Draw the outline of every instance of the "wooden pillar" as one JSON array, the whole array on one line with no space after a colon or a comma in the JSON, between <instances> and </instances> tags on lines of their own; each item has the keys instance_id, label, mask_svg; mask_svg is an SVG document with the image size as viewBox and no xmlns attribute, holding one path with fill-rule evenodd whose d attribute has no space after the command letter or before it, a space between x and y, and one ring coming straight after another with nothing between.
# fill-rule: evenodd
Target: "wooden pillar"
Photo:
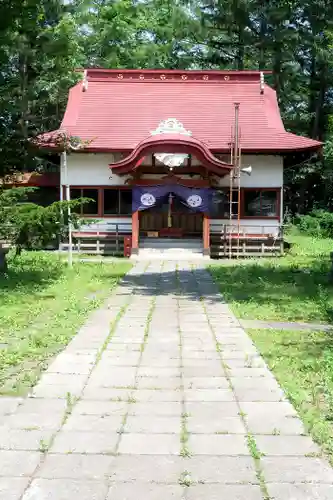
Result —
<instances>
[{"instance_id":1,"label":"wooden pillar","mask_svg":"<svg viewBox=\"0 0 333 500\"><path fill-rule=\"evenodd\" d=\"M136 211L132 213L132 254L138 254L139 234L139 211Z\"/></svg>"},{"instance_id":2,"label":"wooden pillar","mask_svg":"<svg viewBox=\"0 0 333 500\"><path fill-rule=\"evenodd\" d=\"M209 214L205 213L204 212L203 221L203 251L204 255L210 255L210 219Z\"/></svg>"}]
</instances>

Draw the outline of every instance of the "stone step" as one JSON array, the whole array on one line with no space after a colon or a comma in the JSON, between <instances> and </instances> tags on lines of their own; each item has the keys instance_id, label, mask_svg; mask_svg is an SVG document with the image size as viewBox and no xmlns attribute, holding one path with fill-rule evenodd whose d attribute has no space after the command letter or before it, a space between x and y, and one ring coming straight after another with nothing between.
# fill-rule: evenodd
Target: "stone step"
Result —
<instances>
[{"instance_id":1,"label":"stone step","mask_svg":"<svg viewBox=\"0 0 333 500\"><path fill-rule=\"evenodd\" d=\"M163 238L165 239L160 238L152 239L147 238L143 239L140 239L139 246L140 248L159 249L173 249L177 250L186 249L193 250L191 249L202 250L203 246L202 244L202 240L190 239L173 239Z\"/></svg>"},{"instance_id":2,"label":"stone step","mask_svg":"<svg viewBox=\"0 0 333 500\"><path fill-rule=\"evenodd\" d=\"M186 255L201 254L203 253L203 249L190 249L192 250L186 249L157 249L143 248L139 248L139 253L143 254L147 253L148 254L159 254L168 255L172 254L179 255Z\"/></svg>"},{"instance_id":3,"label":"stone step","mask_svg":"<svg viewBox=\"0 0 333 500\"><path fill-rule=\"evenodd\" d=\"M143 261L150 260L157 260L161 261L165 260L170 261L189 261L206 260L210 258L202 253L183 253L175 252L171 253L149 252L141 252L139 249L139 255L132 255L130 259L138 261L143 260Z\"/></svg>"}]
</instances>

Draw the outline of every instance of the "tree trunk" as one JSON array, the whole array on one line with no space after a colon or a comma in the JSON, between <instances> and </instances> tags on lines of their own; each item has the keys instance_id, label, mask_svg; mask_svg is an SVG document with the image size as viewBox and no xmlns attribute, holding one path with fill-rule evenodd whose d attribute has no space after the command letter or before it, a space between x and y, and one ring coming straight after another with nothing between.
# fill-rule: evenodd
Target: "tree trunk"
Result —
<instances>
[{"instance_id":1,"label":"tree trunk","mask_svg":"<svg viewBox=\"0 0 333 500\"><path fill-rule=\"evenodd\" d=\"M244 70L244 65L245 47L243 35L243 27L239 26L238 32L238 36L236 54L236 60L237 70L239 71Z\"/></svg>"},{"instance_id":2,"label":"tree trunk","mask_svg":"<svg viewBox=\"0 0 333 500\"><path fill-rule=\"evenodd\" d=\"M267 23L266 19L265 14L266 13L262 12L260 22L259 43L259 70L267 69L266 68L266 63L265 51L267 32Z\"/></svg>"},{"instance_id":3,"label":"tree trunk","mask_svg":"<svg viewBox=\"0 0 333 500\"><path fill-rule=\"evenodd\" d=\"M318 92L315 104L313 124L312 133L311 137L319 140L323 139L323 135L326 123L325 124L326 119L325 118L324 109L325 99L328 87L327 78L327 65L322 64L319 71Z\"/></svg>"},{"instance_id":4,"label":"tree trunk","mask_svg":"<svg viewBox=\"0 0 333 500\"><path fill-rule=\"evenodd\" d=\"M314 117L316 108L317 88L317 71L316 56L314 48L312 51L311 60L310 78L309 85L309 91L308 112L310 116L309 132L309 136L312 137L314 129Z\"/></svg>"},{"instance_id":5,"label":"tree trunk","mask_svg":"<svg viewBox=\"0 0 333 500\"><path fill-rule=\"evenodd\" d=\"M6 273L8 269L7 260L6 261L7 250L3 249L0 246L0 273Z\"/></svg>"}]
</instances>

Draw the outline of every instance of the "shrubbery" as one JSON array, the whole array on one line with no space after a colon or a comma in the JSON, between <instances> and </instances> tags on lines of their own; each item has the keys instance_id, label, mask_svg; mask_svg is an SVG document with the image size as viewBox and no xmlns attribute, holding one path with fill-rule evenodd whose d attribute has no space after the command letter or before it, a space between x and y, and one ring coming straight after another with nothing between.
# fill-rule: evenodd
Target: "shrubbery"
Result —
<instances>
[{"instance_id":1,"label":"shrubbery","mask_svg":"<svg viewBox=\"0 0 333 500\"><path fill-rule=\"evenodd\" d=\"M316 237L324 237L333 238L333 213L322 210L315 210L310 213L306 215L300 215L295 217L293 222L295 226L299 229L299 231L305 234Z\"/></svg>"}]
</instances>

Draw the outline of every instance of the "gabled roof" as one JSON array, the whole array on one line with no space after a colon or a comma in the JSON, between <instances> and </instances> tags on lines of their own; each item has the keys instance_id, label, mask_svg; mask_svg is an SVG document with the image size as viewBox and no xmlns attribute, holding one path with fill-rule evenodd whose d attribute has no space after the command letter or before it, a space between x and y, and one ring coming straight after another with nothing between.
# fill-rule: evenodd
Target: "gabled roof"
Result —
<instances>
[{"instance_id":1,"label":"gabled roof","mask_svg":"<svg viewBox=\"0 0 333 500\"><path fill-rule=\"evenodd\" d=\"M229 152L234 124L234 103L240 103L240 144L243 152L268 153L281 153L304 150L315 150L321 147L321 142L286 132L282 122L275 91L267 85L263 83L261 73L256 71L197 71L161 70L112 70L90 69L85 71L84 79L70 90L67 107L61 127L69 134L92 142L85 150L96 151L131 151L150 136L151 131L155 129L161 121L173 117L180 121L186 129L192 131L192 137L202 142L213 152ZM42 141L49 140L55 132L41 136Z\"/></svg>"}]
</instances>

